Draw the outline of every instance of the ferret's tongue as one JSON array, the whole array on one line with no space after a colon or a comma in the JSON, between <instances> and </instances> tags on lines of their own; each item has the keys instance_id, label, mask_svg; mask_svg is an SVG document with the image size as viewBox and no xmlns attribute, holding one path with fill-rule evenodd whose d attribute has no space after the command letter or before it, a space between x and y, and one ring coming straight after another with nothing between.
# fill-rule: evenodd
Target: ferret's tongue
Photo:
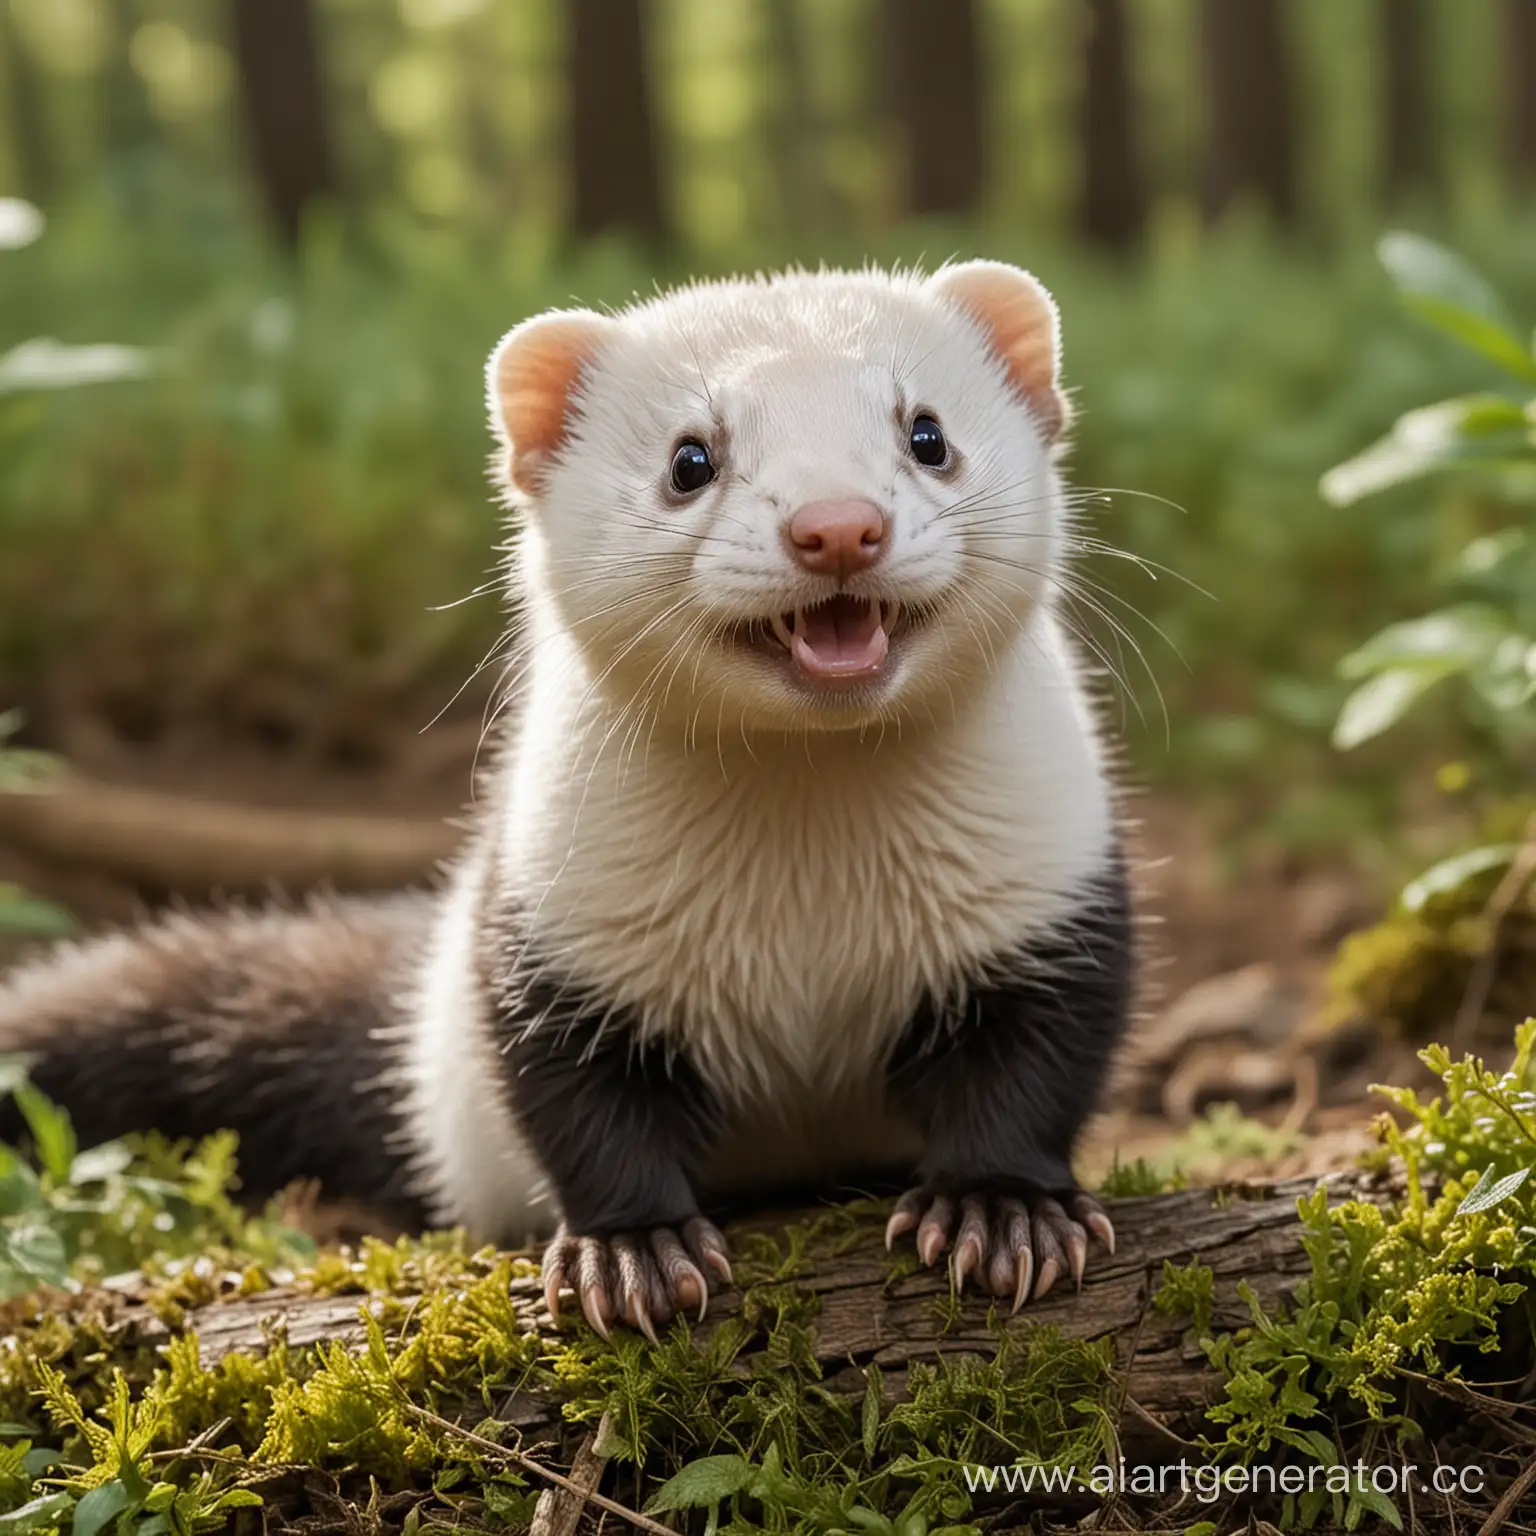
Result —
<instances>
[{"instance_id":1,"label":"ferret's tongue","mask_svg":"<svg viewBox=\"0 0 1536 1536\"><path fill-rule=\"evenodd\" d=\"M830 678L857 678L877 671L887 657L888 637L882 623L880 604L841 595L817 607L796 612L791 656L801 669L811 676Z\"/></svg>"}]
</instances>

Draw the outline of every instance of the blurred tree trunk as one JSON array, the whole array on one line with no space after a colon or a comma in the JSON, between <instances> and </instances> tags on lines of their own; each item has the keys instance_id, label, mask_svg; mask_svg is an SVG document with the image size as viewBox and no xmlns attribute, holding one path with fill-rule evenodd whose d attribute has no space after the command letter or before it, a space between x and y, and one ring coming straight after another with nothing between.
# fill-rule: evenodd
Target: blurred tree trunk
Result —
<instances>
[{"instance_id":1,"label":"blurred tree trunk","mask_svg":"<svg viewBox=\"0 0 1536 1536\"><path fill-rule=\"evenodd\" d=\"M828 227L829 190L822 169L821 151L825 128L820 120L809 79L806 31L802 9L792 0L774 0L764 9L776 86L771 124L774 158L778 169L784 218L790 229L813 230Z\"/></svg>"},{"instance_id":2,"label":"blurred tree trunk","mask_svg":"<svg viewBox=\"0 0 1536 1536\"><path fill-rule=\"evenodd\" d=\"M131 55L132 40L141 20L139 5L133 0L116 0L112 8L115 14L117 41L102 82L102 106L107 136L106 148L109 159L120 167L126 166L130 179L140 182L147 157L145 152L159 137L158 125L152 111L145 83L133 66Z\"/></svg>"},{"instance_id":3,"label":"blurred tree trunk","mask_svg":"<svg viewBox=\"0 0 1536 1536\"><path fill-rule=\"evenodd\" d=\"M268 214L282 240L290 247L297 246L305 212L314 201L338 194L339 188L332 146L324 73L313 0L232 0L232 42L239 75L248 142Z\"/></svg>"},{"instance_id":4,"label":"blurred tree trunk","mask_svg":"<svg viewBox=\"0 0 1536 1536\"><path fill-rule=\"evenodd\" d=\"M665 228L646 40L646 7L643 0L570 0L569 63L574 230L585 238L617 227L649 239L661 236Z\"/></svg>"},{"instance_id":5,"label":"blurred tree trunk","mask_svg":"<svg viewBox=\"0 0 1536 1536\"><path fill-rule=\"evenodd\" d=\"M1528 192L1536 183L1536 0L1504 0L1504 33L1502 44L1505 61L1505 150L1511 177L1520 190Z\"/></svg>"},{"instance_id":6,"label":"blurred tree trunk","mask_svg":"<svg viewBox=\"0 0 1536 1536\"><path fill-rule=\"evenodd\" d=\"M36 66L19 31L9 0L0 0L0 77L9 106L7 125L20 194L40 206L47 206L56 188L56 173L50 145L41 80Z\"/></svg>"},{"instance_id":7,"label":"blurred tree trunk","mask_svg":"<svg viewBox=\"0 0 1536 1536\"><path fill-rule=\"evenodd\" d=\"M1383 73L1383 107L1384 193L1389 203L1435 185L1435 164L1427 57L1427 18L1424 0L1380 0L1381 49Z\"/></svg>"},{"instance_id":8,"label":"blurred tree trunk","mask_svg":"<svg viewBox=\"0 0 1536 1536\"><path fill-rule=\"evenodd\" d=\"M1216 219L1237 196L1256 194L1282 224L1294 222L1297 211L1292 81L1283 0L1201 0L1201 25L1208 103L1207 143L1203 201L1207 219Z\"/></svg>"},{"instance_id":9,"label":"blurred tree trunk","mask_svg":"<svg viewBox=\"0 0 1536 1536\"><path fill-rule=\"evenodd\" d=\"M900 128L906 164L907 209L917 215L967 214L979 203L985 175L985 119L981 73L979 23L976 0L882 0L878 13L888 44L887 72L892 114Z\"/></svg>"},{"instance_id":10,"label":"blurred tree trunk","mask_svg":"<svg viewBox=\"0 0 1536 1536\"><path fill-rule=\"evenodd\" d=\"M1131 74L1132 42L1125 0L1086 0L1082 88L1079 96L1083 173L1080 226L1089 240L1118 250L1135 245L1145 231L1147 196L1136 151L1134 90Z\"/></svg>"}]
</instances>

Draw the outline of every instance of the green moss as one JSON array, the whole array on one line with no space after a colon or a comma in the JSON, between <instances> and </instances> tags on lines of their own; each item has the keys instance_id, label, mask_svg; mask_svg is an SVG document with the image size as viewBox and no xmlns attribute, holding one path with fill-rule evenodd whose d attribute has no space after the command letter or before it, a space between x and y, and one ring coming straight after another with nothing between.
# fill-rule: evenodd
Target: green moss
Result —
<instances>
[{"instance_id":1,"label":"green moss","mask_svg":"<svg viewBox=\"0 0 1536 1536\"><path fill-rule=\"evenodd\" d=\"M1533 1090L1534 1019L1517 1031L1515 1060L1506 1072L1494 1073L1478 1060L1452 1061L1439 1046L1423 1051L1423 1061L1441 1077L1446 1092L1425 1104L1412 1090L1382 1089L1413 1122L1406 1131L1384 1118L1380 1134L1406 1182L1405 1199L1389 1209L1355 1199L1330 1207L1323 1188L1300 1202L1303 1241L1312 1271L1285 1313L1269 1314L1246 1284L1238 1287L1253 1319L1248 1327L1203 1341L1208 1355L1227 1377L1225 1398L1209 1415L1222 1432L1212 1449L1248 1457L1282 1443L1306 1449L1308 1424L1358 1420L1385 1428L1411 1429L1415 1403L1409 1371L1444 1374L1454 1366L1473 1376L1476 1356L1501 1351L1500 1374L1526 1370L1533 1351L1529 1332L1507 1335L1504 1310L1523 1296L1536 1247L1536 1190L1527 1178L1536 1149L1536 1094Z\"/></svg>"},{"instance_id":2,"label":"green moss","mask_svg":"<svg viewBox=\"0 0 1536 1536\"><path fill-rule=\"evenodd\" d=\"M1493 935L1487 916L1488 904L1505 866L1474 861L1451 861L1439 868L1467 867L1459 877L1415 882L1380 922L1344 940L1329 975L1329 995L1318 1022L1319 1032L1363 1021L1406 1040L1428 1043L1458 1014L1479 960L1488 952ZM1497 961L1483 1013L1495 1029L1510 1029L1529 1012L1536 989L1536 885L1528 885L1512 904L1500 927ZM1536 801L1502 802L1483 818L1482 835L1486 845L1510 845L1519 840Z\"/></svg>"},{"instance_id":3,"label":"green moss","mask_svg":"<svg viewBox=\"0 0 1536 1536\"><path fill-rule=\"evenodd\" d=\"M913 1361L904 1376L866 1369L862 1391L824 1381L814 1342L820 1299L802 1283L811 1265L834 1257L884 1219L884 1207L863 1201L739 1243L742 1311L697 1335L679 1321L657 1347L626 1333L607 1343L573 1321L554 1343L533 1331L523 1294L536 1266L447 1234L326 1254L295 1278L299 1288L357 1297L364 1342L293 1350L277 1339L264 1354L202 1362L196 1338L178 1325L161 1354L121 1347L123 1305L104 1293L38 1295L9 1304L12 1347L0 1352L0 1402L15 1425L0 1448L0 1500L7 1509L44 1499L46 1519L62 1526L87 1496L167 1525L149 1536L190 1536L223 1523L270 1468L295 1465L327 1470L344 1489L414 1490L414 1528L526 1524L534 1489L414 1411L483 1414L482 1434L505 1433L494 1413L507 1394L532 1387L557 1396L569 1424L605 1427L604 1453L628 1462L651 1487L666 1479L665 1508L713 1507L723 1529L927 1531L972 1520L966 1466L1016 1464L1091 1467L1115 1460L1118 1392L1110 1343L1070 1340L1044 1328L998 1329L989 1350ZM1415 1398L1414 1373L1467 1375L1519 1379L1533 1358L1528 1322L1518 1310L1536 1242L1536 1021L1519 1030L1514 1064L1501 1074L1433 1048L1423 1054L1444 1090L1427 1103L1409 1090L1386 1090L1409 1126L1382 1121L1383 1157L1401 1172L1406 1194L1394 1208L1312 1194L1299 1205L1310 1272L1289 1307L1270 1311L1242 1284L1248 1324L1216 1335L1217 1279L1206 1265L1166 1266L1153 1306L1185 1320L1224 1380L1205 1445L1212 1457L1246 1460L1278 1451L1325 1462L1382 1434L1412 1434L1424 1406ZM165 1312L199 1299L211 1270L165 1275L156 1294ZM271 1272L253 1261L240 1286L260 1290ZM1367 1493L1338 1493L1344 1515Z\"/></svg>"}]
</instances>

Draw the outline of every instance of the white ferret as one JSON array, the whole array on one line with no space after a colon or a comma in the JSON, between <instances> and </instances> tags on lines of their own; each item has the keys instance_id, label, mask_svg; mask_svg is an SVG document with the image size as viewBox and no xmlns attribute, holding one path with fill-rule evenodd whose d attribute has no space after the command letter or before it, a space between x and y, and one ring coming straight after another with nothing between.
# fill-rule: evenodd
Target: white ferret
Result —
<instances>
[{"instance_id":1,"label":"white ferret","mask_svg":"<svg viewBox=\"0 0 1536 1536\"><path fill-rule=\"evenodd\" d=\"M235 1127L250 1189L317 1177L329 1191L507 1242L552 1232L544 1266L551 1310L569 1284L593 1326L654 1324L705 1306L711 1282L731 1272L711 1203L746 1190L901 1178L889 1240L915 1228L919 1252L1017 1304L1084 1266L1089 1231L1112 1246L1112 1226L1069 1166L1126 1020L1132 973L1131 921L1114 802L1081 672L1058 615L1070 514L1052 452L1066 424L1055 307L1035 279L1007 265L972 261L932 275L824 272L695 285L614 314L549 312L510 332L488 369L492 418L517 531L508 579L519 618L520 674L466 844L440 894L171 920L59 950L0 987L0 1047L32 1053L36 1078L93 1138L149 1126L179 1135Z\"/></svg>"}]
</instances>

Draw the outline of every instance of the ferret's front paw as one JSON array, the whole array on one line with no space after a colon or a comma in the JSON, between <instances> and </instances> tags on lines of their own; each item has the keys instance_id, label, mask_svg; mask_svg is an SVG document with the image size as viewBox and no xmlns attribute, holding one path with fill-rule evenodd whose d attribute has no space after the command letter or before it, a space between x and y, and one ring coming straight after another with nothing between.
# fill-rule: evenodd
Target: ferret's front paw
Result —
<instances>
[{"instance_id":1,"label":"ferret's front paw","mask_svg":"<svg viewBox=\"0 0 1536 1536\"><path fill-rule=\"evenodd\" d=\"M658 1227L595 1237L572 1234L563 1222L543 1254L544 1297L552 1317L558 1318L559 1295L568 1284L576 1293L587 1321L605 1339L615 1318L657 1340L657 1325L666 1326L678 1312L695 1312L702 1321L710 1295L706 1271L727 1285L732 1281L727 1245L719 1229L700 1215L676 1227Z\"/></svg>"},{"instance_id":2,"label":"ferret's front paw","mask_svg":"<svg viewBox=\"0 0 1536 1536\"><path fill-rule=\"evenodd\" d=\"M953 1244L950 1264L957 1291L972 1274L998 1298L1011 1300L1011 1310L1016 1313L1030 1294L1042 1298L1068 1268L1080 1287L1091 1233L1113 1254L1116 1240L1111 1221L1097 1200L1080 1190L1056 1197L1036 1192L953 1194L927 1186L909 1191L899 1199L886 1227L886 1246L889 1251L897 1237L915 1228L919 1258L930 1268L942 1252Z\"/></svg>"}]
</instances>

